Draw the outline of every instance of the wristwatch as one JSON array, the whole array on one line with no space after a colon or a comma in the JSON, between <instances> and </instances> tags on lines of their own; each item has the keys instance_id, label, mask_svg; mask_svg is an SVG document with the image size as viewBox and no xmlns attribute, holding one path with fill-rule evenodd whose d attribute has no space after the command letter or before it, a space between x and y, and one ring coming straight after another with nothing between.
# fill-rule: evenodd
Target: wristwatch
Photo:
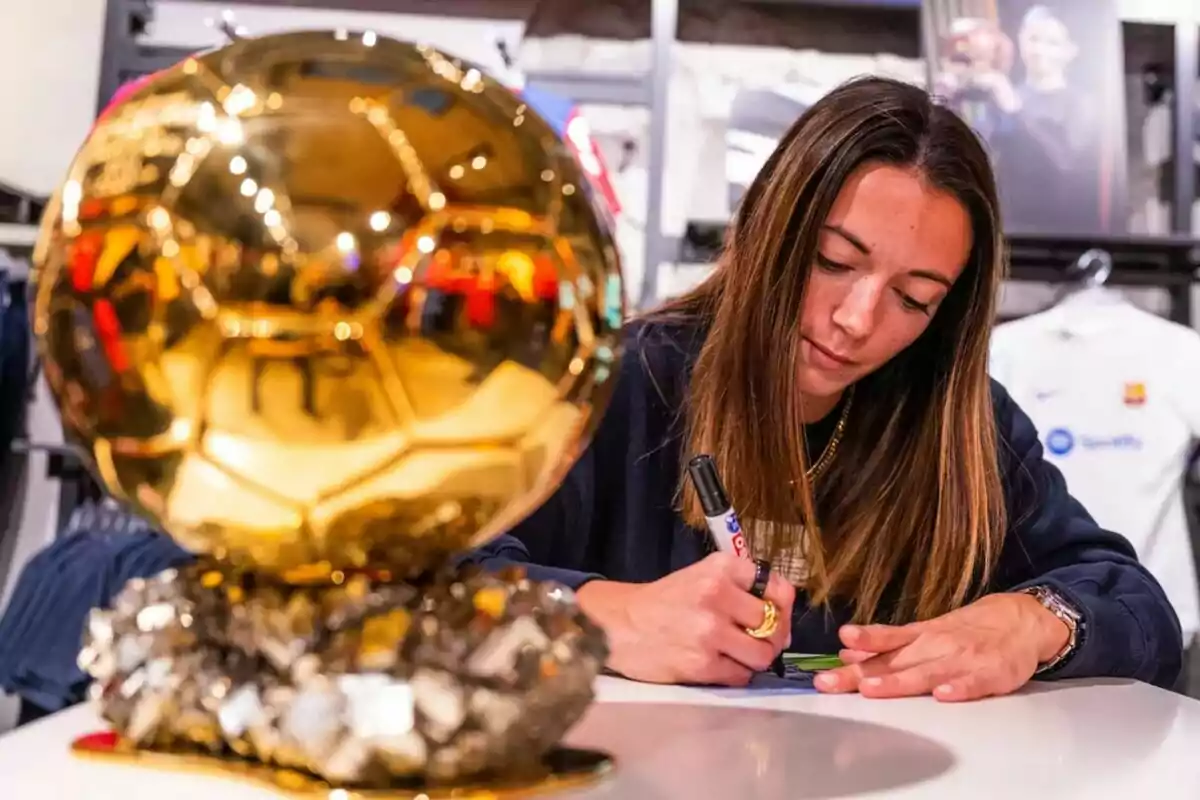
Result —
<instances>
[{"instance_id":1,"label":"wristwatch","mask_svg":"<svg viewBox=\"0 0 1200 800\"><path fill-rule=\"evenodd\" d=\"M1060 665L1074 653L1083 633L1083 625L1082 616L1078 610L1058 592L1044 584L1021 588L1018 592L1030 595L1065 624L1069 633L1067 642L1050 660L1038 666L1035 675L1045 673Z\"/></svg>"}]
</instances>

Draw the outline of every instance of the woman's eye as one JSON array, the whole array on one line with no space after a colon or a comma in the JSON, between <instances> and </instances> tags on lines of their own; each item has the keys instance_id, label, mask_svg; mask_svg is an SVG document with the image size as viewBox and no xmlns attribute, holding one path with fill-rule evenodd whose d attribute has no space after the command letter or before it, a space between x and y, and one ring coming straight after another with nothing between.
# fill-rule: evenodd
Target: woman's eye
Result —
<instances>
[{"instance_id":1,"label":"woman's eye","mask_svg":"<svg viewBox=\"0 0 1200 800\"><path fill-rule=\"evenodd\" d=\"M921 313L928 315L932 304L922 303L902 292L898 292L902 305L908 310Z\"/></svg>"},{"instance_id":2,"label":"woman's eye","mask_svg":"<svg viewBox=\"0 0 1200 800\"><path fill-rule=\"evenodd\" d=\"M850 271L852 268L849 266L832 260L819 253L816 255L816 264L824 271L832 273L842 273Z\"/></svg>"}]
</instances>

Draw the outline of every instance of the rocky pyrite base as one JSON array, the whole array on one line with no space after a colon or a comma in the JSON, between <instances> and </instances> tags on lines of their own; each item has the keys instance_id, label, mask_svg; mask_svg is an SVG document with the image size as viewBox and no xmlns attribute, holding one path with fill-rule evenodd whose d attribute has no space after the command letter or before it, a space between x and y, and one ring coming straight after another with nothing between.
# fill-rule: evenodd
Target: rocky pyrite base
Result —
<instances>
[{"instance_id":1,"label":"rocky pyrite base","mask_svg":"<svg viewBox=\"0 0 1200 800\"><path fill-rule=\"evenodd\" d=\"M421 587L335 574L336 584L290 586L204 564L128 583L109 610L92 611L79 663L95 679L92 694L119 735L141 748L243 758L281 768L302 770L335 785L383 788L402 782L457 783L533 769L583 714L593 699L593 684L608 654L604 634L581 614L570 590L556 584L531 582L519 574L494 575L466 571Z\"/></svg>"}]
</instances>

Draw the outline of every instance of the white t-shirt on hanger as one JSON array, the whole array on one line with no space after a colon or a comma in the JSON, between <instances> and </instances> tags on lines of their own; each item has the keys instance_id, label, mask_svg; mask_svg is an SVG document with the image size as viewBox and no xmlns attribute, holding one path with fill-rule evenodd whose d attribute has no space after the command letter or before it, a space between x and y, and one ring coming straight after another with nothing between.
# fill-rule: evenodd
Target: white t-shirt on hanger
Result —
<instances>
[{"instance_id":1,"label":"white t-shirt on hanger","mask_svg":"<svg viewBox=\"0 0 1200 800\"><path fill-rule=\"evenodd\" d=\"M1128 537L1147 569L1159 580L1180 618L1186 644L1200 631L1200 596L1184 504L1182 481L1193 440L1200 436L1200 332L1138 309L1113 290L1093 287L1071 296L1049 310L996 327L992 337L991 371L1036 425L1047 459L1063 472L1068 488L1102 527Z\"/></svg>"}]
</instances>

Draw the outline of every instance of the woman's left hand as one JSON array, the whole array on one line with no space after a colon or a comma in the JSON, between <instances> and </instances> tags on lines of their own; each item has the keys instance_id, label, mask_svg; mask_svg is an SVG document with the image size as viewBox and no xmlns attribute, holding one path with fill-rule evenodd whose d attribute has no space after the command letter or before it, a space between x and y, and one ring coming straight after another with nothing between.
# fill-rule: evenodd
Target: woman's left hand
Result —
<instances>
[{"instance_id":1,"label":"woman's left hand","mask_svg":"<svg viewBox=\"0 0 1200 800\"><path fill-rule=\"evenodd\" d=\"M938 700L961 701L1011 693L1030 681L1039 664L1048 661L1063 648L1069 637L1067 626L1033 597L1019 593L989 595L969 605L932 620L904 625L846 625L839 632L845 648L841 654L845 666L822 673L815 680L816 689L828 693L858 692L866 697L887 698L933 694Z\"/></svg>"}]
</instances>

